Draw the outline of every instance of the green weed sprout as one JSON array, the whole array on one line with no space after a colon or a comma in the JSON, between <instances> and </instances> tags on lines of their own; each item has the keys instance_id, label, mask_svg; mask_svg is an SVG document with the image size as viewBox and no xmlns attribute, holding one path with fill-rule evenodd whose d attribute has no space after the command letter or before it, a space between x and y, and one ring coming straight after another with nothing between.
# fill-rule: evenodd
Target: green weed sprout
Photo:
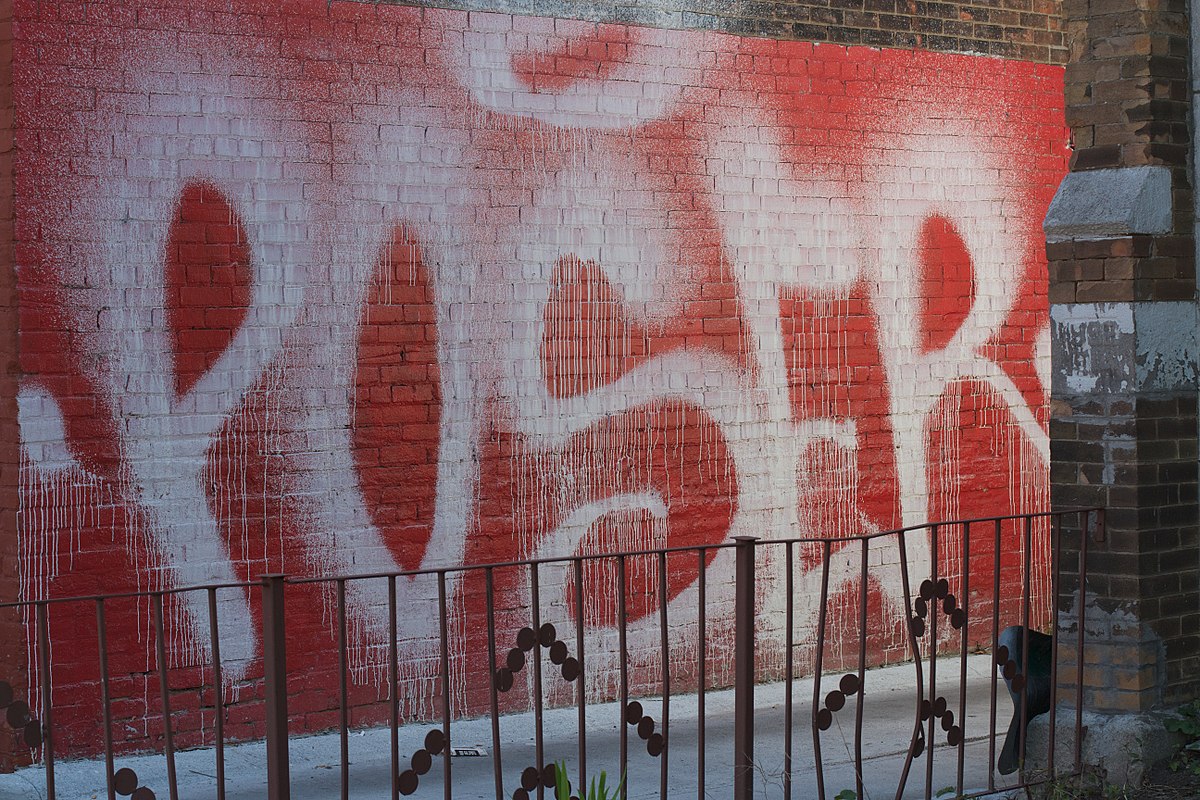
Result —
<instances>
[{"instance_id":1,"label":"green weed sprout","mask_svg":"<svg viewBox=\"0 0 1200 800\"><path fill-rule=\"evenodd\" d=\"M578 800L615 800L620 797L625 781L624 775L615 787L610 789L607 784L607 774L602 770L598 779L594 775L585 795L581 792ZM555 800L572 800L571 789L565 762L560 760L556 765L555 776L556 783L555 790Z\"/></svg>"}]
</instances>

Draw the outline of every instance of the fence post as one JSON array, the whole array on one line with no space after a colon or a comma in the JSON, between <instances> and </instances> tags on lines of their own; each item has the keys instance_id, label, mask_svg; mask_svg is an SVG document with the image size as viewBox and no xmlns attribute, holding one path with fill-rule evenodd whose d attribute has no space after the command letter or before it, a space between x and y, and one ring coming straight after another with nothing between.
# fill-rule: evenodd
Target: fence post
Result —
<instances>
[{"instance_id":1,"label":"fence post","mask_svg":"<svg viewBox=\"0 0 1200 800\"><path fill-rule=\"evenodd\" d=\"M262 630L266 727L266 758L268 790L268 800L290 800L290 787L288 753L288 720L287 697L286 644L284 595L285 576L280 574L261 575L262 591Z\"/></svg>"},{"instance_id":2,"label":"fence post","mask_svg":"<svg viewBox=\"0 0 1200 800\"><path fill-rule=\"evenodd\" d=\"M733 537L736 541L735 586L735 667L734 698L735 705L734 764L734 800L753 800L754 762L753 758L754 730L755 598L755 544L758 537L748 536Z\"/></svg>"}]
</instances>

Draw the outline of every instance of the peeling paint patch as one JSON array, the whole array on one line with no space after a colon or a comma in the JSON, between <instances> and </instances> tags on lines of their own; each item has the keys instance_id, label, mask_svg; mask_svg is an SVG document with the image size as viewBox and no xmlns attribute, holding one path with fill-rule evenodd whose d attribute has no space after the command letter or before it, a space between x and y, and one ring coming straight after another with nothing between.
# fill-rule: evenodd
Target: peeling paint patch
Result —
<instances>
[{"instance_id":1,"label":"peeling paint patch","mask_svg":"<svg viewBox=\"0 0 1200 800\"><path fill-rule=\"evenodd\" d=\"M1055 393L1081 393L1097 391L1124 392L1131 390L1137 377L1135 323L1132 303L1101 304L1086 304L1054 305L1051 309L1051 343L1054 367L1052 385Z\"/></svg>"},{"instance_id":2,"label":"peeling paint patch","mask_svg":"<svg viewBox=\"0 0 1200 800\"><path fill-rule=\"evenodd\" d=\"M1197 332L1197 305L1193 302L1169 302L1137 303L1134 308L1137 334L1137 378L1140 389L1170 390L1197 386L1199 342Z\"/></svg>"}]
</instances>

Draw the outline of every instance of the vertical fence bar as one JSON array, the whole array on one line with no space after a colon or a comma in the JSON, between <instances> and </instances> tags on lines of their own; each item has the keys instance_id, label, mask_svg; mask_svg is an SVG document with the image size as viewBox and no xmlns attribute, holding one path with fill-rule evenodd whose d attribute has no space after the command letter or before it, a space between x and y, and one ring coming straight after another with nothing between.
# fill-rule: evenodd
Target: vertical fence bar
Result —
<instances>
[{"instance_id":1,"label":"vertical fence bar","mask_svg":"<svg viewBox=\"0 0 1200 800\"><path fill-rule=\"evenodd\" d=\"M268 800L290 800L290 786L288 752L288 722L284 574L266 574L261 577L262 605L262 631L264 670L266 753Z\"/></svg>"},{"instance_id":2,"label":"vertical fence bar","mask_svg":"<svg viewBox=\"0 0 1200 800\"><path fill-rule=\"evenodd\" d=\"M1031 579L1032 565L1032 517L1027 514L1024 518L1023 544L1022 617L1022 653L1020 674L1022 681L1019 694L1020 710L1020 734L1018 738L1018 762L1020 766L1022 780L1024 780L1024 772L1026 737L1026 728L1028 721L1027 696L1028 690L1029 640Z\"/></svg>"},{"instance_id":3,"label":"vertical fence bar","mask_svg":"<svg viewBox=\"0 0 1200 800\"><path fill-rule=\"evenodd\" d=\"M50 642L48 632L48 604L43 600L35 605L35 614L37 637L37 653L42 703L42 719L43 739L42 748L48 800L56 800L52 725L53 721L52 696L52 684L50 668Z\"/></svg>"},{"instance_id":4,"label":"vertical fence bar","mask_svg":"<svg viewBox=\"0 0 1200 800\"><path fill-rule=\"evenodd\" d=\"M542 663L540 637L541 624L540 609L540 587L537 561L529 563L532 621L532 626L538 640L530 654L532 662L535 690L534 706L535 730L535 763L540 774L544 768L544 753ZM545 789L543 783L539 782L536 790L538 799L543 800Z\"/></svg>"},{"instance_id":5,"label":"vertical fence bar","mask_svg":"<svg viewBox=\"0 0 1200 800\"><path fill-rule=\"evenodd\" d=\"M698 554L698 669L697 722L697 760L698 800L705 800L705 746L706 660L706 586L707 548L701 547Z\"/></svg>"},{"instance_id":6,"label":"vertical fence bar","mask_svg":"<svg viewBox=\"0 0 1200 800\"><path fill-rule=\"evenodd\" d=\"M784 749L783 788L784 800L791 800L792 794L793 723L793 691L794 669L793 659L794 639L794 542L789 540L785 546L785 645L784 688L785 692L784 705Z\"/></svg>"},{"instance_id":7,"label":"vertical fence bar","mask_svg":"<svg viewBox=\"0 0 1200 800\"><path fill-rule=\"evenodd\" d=\"M956 793L961 796L964 787L966 734L967 661L969 645L968 630L970 595L970 523L965 521L962 525L962 555L961 559L962 585L958 606L963 612L960 643L960 672L958 724L961 734L958 746L958 756L956 786Z\"/></svg>"},{"instance_id":8,"label":"vertical fence bar","mask_svg":"<svg viewBox=\"0 0 1200 800\"><path fill-rule=\"evenodd\" d=\"M627 613L626 595L627 589L627 573L626 557L619 554L617 563L618 573L618 588L617 597L618 607L619 689L620 702L618 724L621 733L620 740L620 771L623 776L628 774L628 726L626 722L626 711L629 702L628 691ZM621 789L622 800L627 797L627 782L622 782Z\"/></svg>"},{"instance_id":9,"label":"vertical fence bar","mask_svg":"<svg viewBox=\"0 0 1200 800\"><path fill-rule=\"evenodd\" d=\"M813 667L813 692L811 714L811 726L813 738L813 750L818 796L822 800L826 797L825 790L819 719L820 697L823 667L824 644L827 621L828 591L832 543L826 539L822 544L822 569L821 592L819 601L817 637Z\"/></svg>"},{"instance_id":10,"label":"vertical fence bar","mask_svg":"<svg viewBox=\"0 0 1200 800\"><path fill-rule=\"evenodd\" d=\"M501 752L496 656L496 638L494 613L494 568L488 565L485 569L485 583L488 645L487 664L489 671L490 703L493 753L493 773L496 796L496 800L503 800L503 778Z\"/></svg>"},{"instance_id":11,"label":"vertical fence bar","mask_svg":"<svg viewBox=\"0 0 1200 800\"><path fill-rule=\"evenodd\" d=\"M860 590L860 629L862 638L860 644L857 675L858 679L858 690L855 715L855 762L856 792L858 797L865 798L866 795L863 784L864 760L862 744L862 736L864 712L867 638L868 631L867 627L868 617L867 610L868 594L869 550L870 538L862 538Z\"/></svg>"},{"instance_id":12,"label":"vertical fence bar","mask_svg":"<svg viewBox=\"0 0 1200 800\"><path fill-rule=\"evenodd\" d=\"M660 800L667 800L668 794L669 745L670 695L670 662L668 626L667 556L665 552L659 552L658 558L659 604L662 670L662 726L663 748L660 754Z\"/></svg>"},{"instance_id":13,"label":"vertical fence bar","mask_svg":"<svg viewBox=\"0 0 1200 800\"><path fill-rule=\"evenodd\" d=\"M165 634L163 619L163 595L155 592L152 596L152 612L156 643L156 653L164 731L165 754L167 761L168 793L171 800L178 800L178 791L173 733L171 719L168 669L167 664Z\"/></svg>"},{"instance_id":14,"label":"vertical fence bar","mask_svg":"<svg viewBox=\"0 0 1200 800\"><path fill-rule=\"evenodd\" d=\"M580 672L577 684L578 756L579 762L580 792L585 791L587 774L586 767L586 740L585 653L584 631L585 627L584 611L583 560L577 557L573 561L576 617L576 628L575 633L577 648L577 657L580 667Z\"/></svg>"},{"instance_id":15,"label":"vertical fence bar","mask_svg":"<svg viewBox=\"0 0 1200 800\"><path fill-rule=\"evenodd\" d=\"M442 728L444 744L443 761L444 800L452 800L452 769L451 765L452 743L450 736L450 727L451 709L450 700L451 692L449 658L447 588L445 570L437 572L439 616L440 660L442 683Z\"/></svg>"},{"instance_id":16,"label":"vertical fence bar","mask_svg":"<svg viewBox=\"0 0 1200 800\"><path fill-rule=\"evenodd\" d=\"M734 701L735 707L734 800L753 800L754 757L754 729L755 567L755 544L758 537L738 535L735 539L735 672Z\"/></svg>"},{"instance_id":17,"label":"vertical fence bar","mask_svg":"<svg viewBox=\"0 0 1200 800\"><path fill-rule=\"evenodd\" d=\"M224 739L224 709L223 678L220 650L218 613L216 588L210 587L207 591L208 610L213 670L215 719L214 724L215 746L215 759L217 800L225 800L226 794Z\"/></svg>"},{"instance_id":18,"label":"vertical fence bar","mask_svg":"<svg viewBox=\"0 0 1200 800\"><path fill-rule=\"evenodd\" d=\"M992 618L991 637L992 642L991 651L994 663L998 650L999 622L1001 599L1001 555L1002 521L997 518L994 522ZM988 791L995 791L996 755L996 732L998 675L997 664L992 663L990 670L990 695L988 741L989 750L988 773Z\"/></svg>"},{"instance_id":19,"label":"vertical fence bar","mask_svg":"<svg viewBox=\"0 0 1200 800\"><path fill-rule=\"evenodd\" d=\"M1082 517L1081 536L1078 560L1077 613L1077 631L1076 654L1077 671L1076 690L1076 714L1074 758L1074 772L1078 775L1082 770L1082 734L1083 728L1082 715L1084 677L1084 651L1085 637L1087 554L1091 523L1091 511L1084 511L1079 513ZM1104 512L1102 508L1097 512L1097 541L1104 541Z\"/></svg>"},{"instance_id":20,"label":"vertical fence bar","mask_svg":"<svg viewBox=\"0 0 1200 800\"><path fill-rule=\"evenodd\" d=\"M907 530L896 531L900 565L900 575L903 594L909 645L913 654L913 660L916 676L916 695L918 699L915 711L913 734L898 783L895 798L899 800L903 796L914 760L918 756L917 745L922 734L922 708L924 692L924 683L917 631L913 619L913 605L906 538Z\"/></svg>"},{"instance_id":21,"label":"vertical fence bar","mask_svg":"<svg viewBox=\"0 0 1200 800\"><path fill-rule=\"evenodd\" d=\"M926 800L931 800L933 789L933 763L935 744L935 734L937 718L933 713L933 708L937 698L936 682L937 678L938 632L937 628L939 601L937 589L939 582L939 526L934 524L930 526L931 558L931 580L935 590L929 602L929 633L930 637L929 656L929 690L928 697L930 708L926 746L926 773L925 796Z\"/></svg>"},{"instance_id":22,"label":"vertical fence bar","mask_svg":"<svg viewBox=\"0 0 1200 800\"><path fill-rule=\"evenodd\" d=\"M349 718L347 668L347 648L348 650L346 615L346 580L340 577L336 582L337 612L338 672L339 694L340 800L349 800L349 754L348 740Z\"/></svg>"},{"instance_id":23,"label":"vertical fence bar","mask_svg":"<svg viewBox=\"0 0 1200 800\"><path fill-rule=\"evenodd\" d=\"M1047 768L1048 777L1053 781L1056 777L1055 758L1058 692L1059 594L1061 583L1061 515L1055 514L1051 520L1052 559L1051 568L1051 621L1052 629L1050 687L1051 697L1049 710Z\"/></svg>"},{"instance_id":24,"label":"vertical fence bar","mask_svg":"<svg viewBox=\"0 0 1200 800\"><path fill-rule=\"evenodd\" d=\"M105 754L106 786L109 800L115 800L113 746L109 671L108 666L107 638L105 618L105 606L103 598L97 598L96 603L98 638L98 654L100 670L103 723L103 738Z\"/></svg>"},{"instance_id":25,"label":"vertical fence bar","mask_svg":"<svg viewBox=\"0 0 1200 800\"><path fill-rule=\"evenodd\" d=\"M397 800L400 794L399 787L399 734L398 658L397 603L397 588L395 575L389 575L387 579L388 611L388 673L389 695L389 742L391 799Z\"/></svg>"}]
</instances>

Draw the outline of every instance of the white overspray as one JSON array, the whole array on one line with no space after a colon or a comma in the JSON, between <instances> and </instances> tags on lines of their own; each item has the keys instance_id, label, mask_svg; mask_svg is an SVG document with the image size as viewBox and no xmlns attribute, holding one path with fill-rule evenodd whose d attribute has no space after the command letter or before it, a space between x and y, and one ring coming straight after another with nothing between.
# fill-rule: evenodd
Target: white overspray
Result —
<instances>
[{"instance_id":1,"label":"white overspray","mask_svg":"<svg viewBox=\"0 0 1200 800\"><path fill-rule=\"evenodd\" d=\"M660 31L645 31L626 62L599 80L582 80L557 93L529 91L515 77L508 38L488 35L447 53L463 81L461 109L429 108L420 91L398 97L402 118L421 122L377 126L374 139L355 131L334 146L353 154L339 178L311 197L279 138L280 126L256 128L254 108L201 93L206 130L191 135L191 149L168 147L141 166L167 189L145 198L134 181L110 180L108 198L90 205L81 223L99 244L84 262L106 278L82 306L108 309L95 345L106 394L118 410L128 485L118 488L123 500L138 507L169 586L229 580L236 574L206 501L206 462L215 437L252 388L263 383L295 398L321 396L281 423L270 449L299 454L289 487L300 498L302 541L312 573L351 573L398 568L367 512L351 454L355 348L367 286L396 226L403 225L420 240L435 288L442 407L433 542L421 567L461 564L478 492L478 441L487 400L499 397L512 427L531 447L551 450L605 419L664 400L681 400L707 413L726 440L740 489L729 533L776 537L812 534L797 512L808 477L807 446L827 441L851 470L858 441L853 419L797 419L790 400L779 304L780 288L805 289L836 305L864 275L869 278L889 388L903 522L923 522L928 509L928 432L935 403L959 380L976 380L990 385L1018 422L1023 468L1047 457L1047 436L1009 377L979 350L1006 319L1018 287L1019 247L1006 225L983 136L920 120L886 150L890 163L865 164L862 194L852 198L818 175L802 178L752 117L728 119L705 145L718 218L748 324L750 367L704 347L684 347L649 359L611 383L561 399L548 393L538 351L553 268L564 255L596 261L620 295L632 320L671 314L670 296L655 292L673 267L653 207L636 218L624 210L647 199L626 188L614 132L633 147L639 126L667 116L683 89L667 77L690 58ZM193 178L213 183L231 200L250 241L255 266L251 308L233 343L186 397L173 397L173 359L163 315L162 258L174 197ZM956 223L976 268L977 301L954 339L938 353L918 353L916 241L923 219L936 212ZM538 152L528 154L536 188L522 225L508 226L475 215L488 188L461 131L483 127L534 132L534 148L570 146L576 156L570 170L537 173ZM606 515L646 511L655 522L648 535L662 539L670 500L649 489L566 511L564 523L544 536L533 556L573 553L593 522ZM351 584L351 620L370 661L387 622L382 582ZM223 594L224 657L243 666L256 650L244 597ZM25 434L26 458L58 476L74 469L53 452L29 455L49 433ZM731 598L732 558L723 553L712 566L712 603ZM832 559L831 590L858 578L857 555L846 548ZM402 614L402 638L432 646L436 621ZM27 566L40 564L38 531L59 530L50 519L30 523L21 548ZM783 607L780 565L763 563L766 610ZM899 598L898 554L880 552L885 597ZM207 651L205 609L188 605L193 640ZM430 586L404 583L401 604L430 602ZM562 607L563 580L544 582L545 608ZM815 597L820 575L815 569L799 576L798 594ZM650 620L631 628L631 648L658 635ZM928 568L929 554L909 552L913 576ZM696 604L694 584L672 601L680 609ZM813 610L804 608L797 627L811 638ZM221 157L197 162L187 154L206 150ZM838 490L853 507L852 480ZM844 534L872 530L862 518ZM590 631L600 644L612 631Z\"/></svg>"}]
</instances>

